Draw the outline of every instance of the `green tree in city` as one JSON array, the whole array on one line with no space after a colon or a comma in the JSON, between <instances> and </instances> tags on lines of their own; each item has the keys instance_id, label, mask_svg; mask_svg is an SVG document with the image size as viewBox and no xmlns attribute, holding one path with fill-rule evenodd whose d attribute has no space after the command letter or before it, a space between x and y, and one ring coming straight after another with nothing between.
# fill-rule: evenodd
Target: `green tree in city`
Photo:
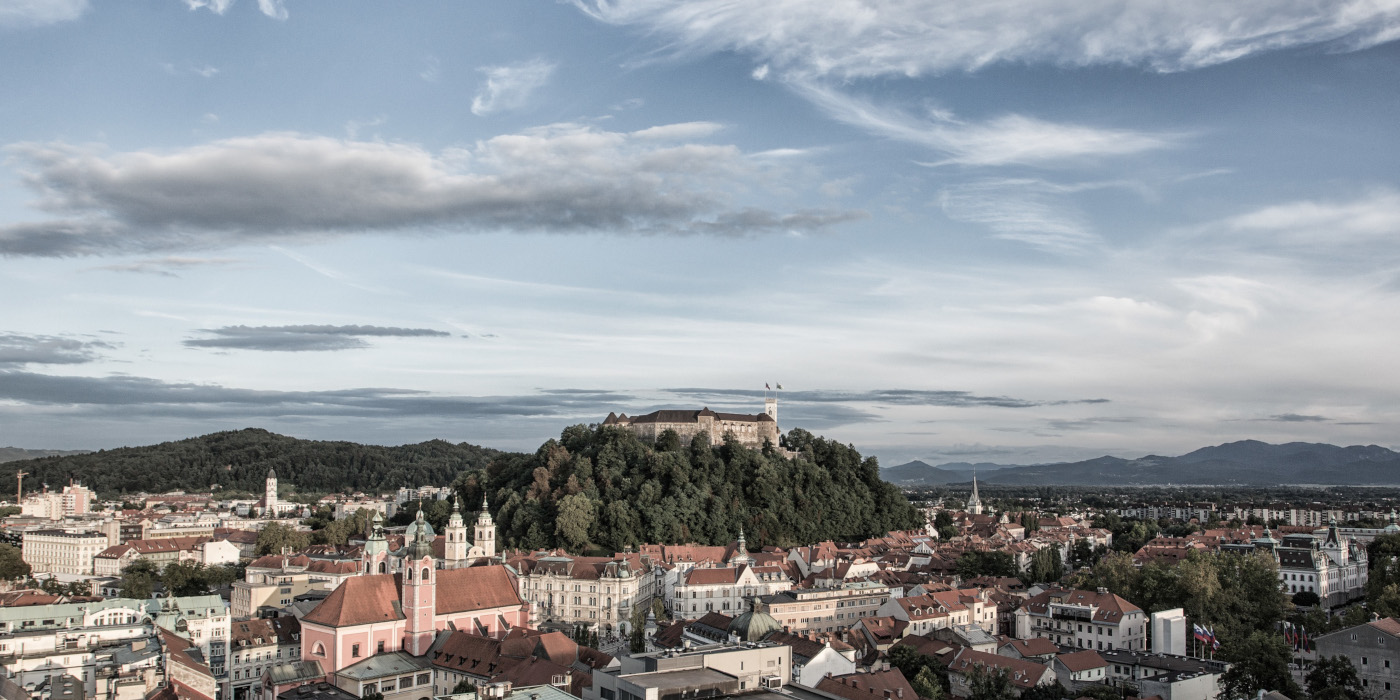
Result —
<instances>
[{"instance_id":1,"label":"green tree in city","mask_svg":"<svg viewBox=\"0 0 1400 700\"><path fill-rule=\"evenodd\" d=\"M295 552L306 549L310 544L310 535L280 523L273 522L268 524L259 532L256 544L256 553L260 556L270 554L280 554L285 550Z\"/></svg>"},{"instance_id":2,"label":"green tree in city","mask_svg":"<svg viewBox=\"0 0 1400 700\"><path fill-rule=\"evenodd\" d=\"M138 559L126 567L122 573L119 597L144 600L150 598L160 577L159 568L152 562L142 559Z\"/></svg>"},{"instance_id":3,"label":"green tree in city","mask_svg":"<svg viewBox=\"0 0 1400 700\"><path fill-rule=\"evenodd\" d=\"M1290 697L1300 697L1301 690L1292 678L1289 667L1292 657L1292 649L1281 636L1275 633L1255 630L1234 645L1228 659L1232 665L1221 677L1221 700L1243 700L1254 697L1260 690L1276 690Z\"/></svg>"},{"instance_id":4,"label":"green tree in city","mask_svg":"<svg viewBox=\"0 0 1400 700\"><path fill-rule=\"evenodd\" d=\"M969 686L969 693L968 700L1016 700L1017 694L1012 684L1009 673L1006 669L991 669L976 664L968 674Z\"/></svg>"},{"instance_id":5,"label":"green tree in city","mask_svg":"<svg viewBox=\"0 0 1400 700\"><path fill-rule=\"evenodd\" d=\"M1346 656L1339 655L1331 657L1318 657L1305 677L1308 692L1311 700L1367 700L1368 696L1362 685L1355 668Z\"/></svg>"},{"instance_id":6,"label":"green tree in city","mask_svg":"<svg viewBox=\"0 0 1400 700\"><path fill-rule=\"evenodd\" d=\"M0 543L0 579L7 580L17 580L29 576L32 568L22 559L22 554L20 549L9 544Z\"/></svg>"}]
</instances>

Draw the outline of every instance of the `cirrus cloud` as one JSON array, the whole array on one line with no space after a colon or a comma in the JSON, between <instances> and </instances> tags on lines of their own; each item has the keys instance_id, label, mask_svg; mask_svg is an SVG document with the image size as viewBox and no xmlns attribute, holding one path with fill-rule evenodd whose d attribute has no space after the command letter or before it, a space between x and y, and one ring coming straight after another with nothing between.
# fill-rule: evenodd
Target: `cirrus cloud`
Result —
<instances>
[{"instance_id":1,"label":"cirrus cloud","mask_svg":"<svg viewBox=\"0 0 1400 700\"><path fill-rule=\"evenodd\" d=\"M825 0L775 0L753 3L707 0L678 3L667 0L574 0L574 5L601 22L638 27L668 40L672 50L696 52L739 51L789 75L844 80L968 71L1003 63L1045 63L1064 66L1115 65L1141 66L1164 72L1188 70L1219 64L1259 52L1323 43L1336 50L1356 50L1400 38L1400 4L1393 0L1338 0L1322 3L1305 0L1241 0L1225 3L1208 0L992 0L975 4L950 0Z\"/></svg>"},{"instance_id":2,"label":"cirrus cloud","mask_svg":"<svg viewBox=\"0 0 1400 700\"><path fill-rule=\"evenodd\" d=\"M862 216L858 211L771 212L738 203L739 191L786 185L780 165L729 145L680 142L658 136L694 136L712 127L613 132L575 124L554 124L435 153L415 145L347 140L291 133L275 133L216 141L171 152L139 151L111 153L100 148L62 143L19 143L8 148L26 186L38 195L36 206L56 218L0 226L0 255L56 256L219 247L300 236L399 230L577 232L740 235L817 229Z\"/></svg>"}]
</instances>

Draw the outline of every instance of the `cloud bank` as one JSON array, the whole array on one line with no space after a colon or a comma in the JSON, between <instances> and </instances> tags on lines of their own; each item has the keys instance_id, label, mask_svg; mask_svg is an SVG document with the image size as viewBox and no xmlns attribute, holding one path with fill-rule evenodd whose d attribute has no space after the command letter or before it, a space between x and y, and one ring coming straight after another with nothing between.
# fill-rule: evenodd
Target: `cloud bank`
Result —
<instances>
[{"instance_id":1,"label":"cloud bank","mask_svg":"<svg viewBox=\"0 0 1400 700\"><path fill-rule=\"evenodd\" d=\"M41 26L76 20L85 13L89 5L88 0L7 0L0 4L0 28L17 28Z\"/></svg>"},{"instance_id":2,"label":"cloud bank","mask_svg":"<svg viewBox=\"0 0 1400 700\"><path fill-rule=\"evenodd\" d=\"M187 347L291 352L310 351L330 351L365 348L369 346L364 337L449 337L451 333L430 329L351 325L342 326L318 325L266 326L254 327L239 325L203 330L214 337L189 339L182 343Z\"/></svg>"},{"instance_id":3,"label":"cloud bank","mask_svg":"<svg viewBox=\"0 0 1400 700\"><path fill-rule=\"evenodd\" d=\"M27 335L11 333L0 333L0 370L17 367L28 364L79 364L93 361L98 358L97 350L113 348L111 344L101 341L86 341L70 338L41 335Z\"/></svg>"},{"instance_id":4,"label":"cloud bank","mask_svg":"<svg viewBox=\"0 0 1400 700\"><path fill-rule=\"evenodd\" d=\"M61 256L220 247L252 242L273 242L296 236L404 230L574 232L741 235L814 230L862 216L859 211L774 211L738 205L738 189L786 184L774 163L742 153L736 146L679 142L654 129L629 133L572 124L556 124L436 153L412 145L348 140L281 132L223 140L171 152L137 151L118 153L64 143L21 143L8 148L26 186L38 196L37 207L54 215L54 219L0 226L0 255ZM695 130L672 124L675 134L693 134Z\"/></svg>"}]
</instances>

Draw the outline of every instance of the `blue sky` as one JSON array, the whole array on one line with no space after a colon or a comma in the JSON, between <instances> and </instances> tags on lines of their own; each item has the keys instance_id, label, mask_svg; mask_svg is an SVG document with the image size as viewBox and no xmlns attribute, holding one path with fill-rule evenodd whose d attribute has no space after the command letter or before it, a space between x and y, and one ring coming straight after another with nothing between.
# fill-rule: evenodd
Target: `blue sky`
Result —
<instances>
[{"instance_id":1,"label":"blue sky","mask_svg":"<svg viewBox=\"0 0 1400 700\"><path fill-rule=\"evenodd\" d=\"M671 406L759 411L765 383L783 383L779 424L834 436L892 464L911 459L1021 463L1117 454L1176 453L1241 438L1397 445L1400 321L1400 2L927 2L651 0L481 3L7 0L0 8L0 445L59 448L112 448L253 425L301 437L397 444L435 438L530 450L568 424Z\"/></svg>"}]
</instances>

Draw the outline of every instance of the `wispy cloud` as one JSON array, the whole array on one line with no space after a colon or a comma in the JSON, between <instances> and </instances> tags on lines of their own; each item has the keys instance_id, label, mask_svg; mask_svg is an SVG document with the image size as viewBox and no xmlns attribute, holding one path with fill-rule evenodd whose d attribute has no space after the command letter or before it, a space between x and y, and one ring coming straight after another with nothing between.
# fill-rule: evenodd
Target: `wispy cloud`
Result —
<instances>
[{"instance_id":1,"label":"wispy cloud","mask_svg":"<svg viewBox=\"0 0 1400 700\"><path fill-rule=\"evenodd\" d=\"M540 58L508 65L490 66L479 69L486 77L485 82L478 91L472 102L471 111L479 117L499 111L517 109L523 106L533 93L548 82L555 69L554 64Z\"/></svg>"},{"instance_id":2,"label":"wispy cloud","mask_svg":"<svg viewBox=\"0 0 1400 700\"><path fill-rule=\"evenodd\" d=\"M9 27L19 28L41 26L76 20L87 11L89 4L87 0L7 0L0 4L0 28Z\"/></svg>"},{"instance_id":3,"label":"wispy cloud","mask_svg":"<svg viewBox=\"0 0 1400 700\"><path fill-rule=\"evenodd\" d=\"M814 230L862 216L862 212L807 210L783 213L739 205L735 199L756 189L791 187L791 179L775 159L755 159L735 147L658 139L667 129L622 134L576 124L555 124L434 154L417 146L280 133L218 141L172 152L140 151L116 153L62 143L23 143L9 147L26 186L38 195L38 207L63 218L0 226L0 254L53 256L222 247L253 241L284 240L298 235L415 229L437 231L604 232L610 233L746 235ZM670 136L700 133L696 126L678 125Z\"/></svg>"},{"instance_id":4,"label":"wispy cloud","mask_svg":"<svg viewBox=\"0 0 1400 700\"><path fill-rule=\"evenodd\" d=\"M190 10L206 9L217 15L224 15L234 4L235 0L183 0ZM261 13L271 18L279 20L285 20L289 17L283 0L258 0L257 4Z\"/></svg>"},{"instance_id":5,"label":"wispy cloud","mask_svg":"<svg viewBox=\"0 0 1400 700\"><path fill-rule=\"evenodd\" d=\"M279 417L296 415L383 418L425 416L492 417L511 416L557 416L590 415L600 407L632 400L629 395L608 391L487 396L441 395L423 391L386 388L357 388L323 391L287 391L242 389L213 384L169 382L150 378L120 375L101 377L60 376L0 369L0 402L14 402L36 406L69 406L114 415L111 409L118 408L127 416L178 415L189 417L226 415Z\"/></svg>"},{"instance_id":6,"label":"wispy cloud","mask_svg":"<svg viewBox=\"0 0 1400 700\"><path fill-rule=\"evenodd\" d=\"M449 337L451 333L432 329L387 327L363 325L348 325L342 326L320 325L264 326L254 327L239 325L201 331L214 337L187 339L182 343L187 347L289 352L316 351L331 351L366 348L370 346L364 339L368 337Z\"/></svg>"},{"instance_id":7,"label":"wispy cloud","mask_svg":"<svg viewBox=\"0 0 1400 700\"><path fill-rule=\"evenodd\" d=\"M1079 252L1099 240L1077 210L1063 200L1066 188L1039 180L1018 179L981 181L947 187L940 194L939 200L945 215L952 219L985 225L995 232L995 237L1023 242L1052 252Z\"/></svg>"},{"instance_id":8,"label":"wispy cloud","mask_svg":"<svg viewBox=\"0 0 1400 700\"><path fill-rule=\"evenodd\" d=\"M1387 188L1378 188L1360 197L1347 200L1306 200L1275 205L1226 219L1223 227L1226 231L1269 236L1273 242L1297 245L1330 246L1382 239L1393 240L1400 227L1400 192Z\"/></svg>"},{"instance_id":9,"label":"wispy cloud","mask_svg":"<svg viewBox=\"0 0 1400 700\"><path fill-rule=\"evenodd\" d=\"M1319 415L1300 414L1292 413L1285 413L1271 416L1261 420L1273 422L1298 423L1327 422L1332 419Z\"/></svg>"},{"instance_id":10,"label":"wispy cloud","mask_svg":"<svg viewBox=\"0 0 1400 700\"><path fill-rule=\"evenodd\" d=\"M188 8L192 11L200 9L206 9L215 14L223 16L233 4L235 0L183 0Z\"/></svg>"},{"instance_id":11,"label":"wispy cloud","mask_svg":"<svg viewBox=\"0 0 1400 700\"><path fill-rule=\"evenodd\" d=\"M791 0L748 3L725 0L693 0L682 4L660 0L573 0L577 7L602 22L634 26L667 39L672 50L694 52L738 51L751 55L760 64L794 75L845 80L969 71L1000 63L1040 63L1064 66L1115 65L1141 66L1159 71L1182 71L1214 65L1264 51L1321 43L1337 51L1357 50L1400 38L1400 5L1370 0L1337 0L1326 3L1266 0L1084 3L1077 0L1033 0L999 3L968 3L955 0L901 0L874 5L860 0L835 0L819 3Z\"/></svg>"},{"instance_id":12,"label":"wispy cloud","mask_svg":"<svg viewBox=\"0 0 1400 700\"><path fill-rule=\"evenodd\" d=\"M234 264L242 261L236 258L205 258L174 256L145 259L122 263L99 266L91 269L107 271L158 275L172 277L178 277L175 270L207 266L216 266Z\"/></svg>"},{"instance_id":13,"label":"wispy cloud","mask_svg":"<svg viewBox=\"0 0 1400 700\"><path fill-rule=\"evenodd\" d=\"M441 61L437 58L433 56L427 56L424 60L424 69L419 73L419 77L426 82L438 82L441 72Z\"/></svg>"},{"instance_id":14,"label":"wispy cloud","mask_svg":"<svg viewBox=\"0 0 1400 700\"><path fill-rule=\"evenodd\" d=\"M1001 396L985 396L959 390L931 390L888 389L861 391L833 391L821 390L780 392L781 400L786 403L875 403L910 406L1026 408L1042 406L1107 403L1108 399L1076 399L1032 400ZM663 391L680 396L698 400L741 397L751 399L765 396L765 391L701 388L670 388Z\"/></svg>"},{"instance_id":15,"label":"wispy cloud","mask_svg":"<svg viewBox=\"0 0 1400 700\"><path fill-rule=\"evenodd\" d=\"M945 111L925 120L815 82L795 81L791 86L833 118L882 136L925 146L944 155L935 165L997 166L1015 164L1043 166L1078 159L1108 156L1123 156L1172 147L1182 139L1182 134L1153 133L1075 124L1054 123L1019 114L1009 114L979 123L963 122Z\"/></svg>"},{"instance_id":16,"label":"wispy cloud","mask_svg":"<svg viewBox=\"0 0 1400 700\"><path fill-rule=\"evenodd\" d=\"M91 362L99 358L97 350L114 348L112 344L105 342L44 335L28 335L0 332L0 370L15 368L29 364L79 364Z\"/></svg>"}]
</instances>

